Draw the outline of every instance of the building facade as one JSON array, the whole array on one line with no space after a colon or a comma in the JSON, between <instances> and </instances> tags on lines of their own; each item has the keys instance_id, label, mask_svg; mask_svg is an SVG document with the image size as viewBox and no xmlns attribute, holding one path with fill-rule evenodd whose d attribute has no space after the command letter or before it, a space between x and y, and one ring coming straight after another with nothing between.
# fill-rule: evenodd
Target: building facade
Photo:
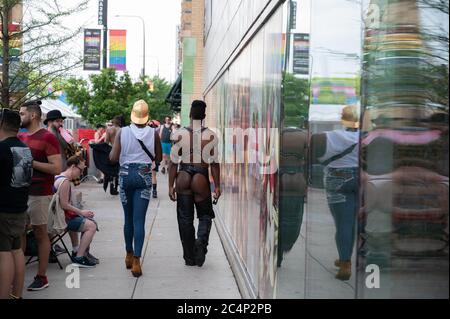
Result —
<instances>
[{"instance_id":1,"label":"building facade","mask_svg":"<svg viewBox=\"0 0 450 319\"><path fill-rule=\"evenodd\" d=\"M21 77L17 76L20 62L22 59L23 36L18 34L22 29L23 13L23 4L19 3L13 7L9 13L8 30L9 37L13 37L9 42L9 79L14 81L11 85L11 97L10 95L11 104L20 99L25 95L23 88L26 87L26 80ZM3 44L0 51L0 80L2 76L3 60ZM3 30L0 33L0 39L2 38ZM2 26L2 21L0 21L0 26Z\"/></svg>"},{"instance_id":2,"label":"building facade","mask_svg":"<svg viewBox=\"0 0 450 319\"><path fill-rule=\"evenodd\" d=\"M360 2L341 0L288 1L270 0L205 0L202 7L192 7L193 16L197 9L205 13L201 36L184 42L184 58L190 49L203 50L203 78L201 93L208 105L207 126L219 130L223 196L217 206L216 224L243 297L251 298L448 298L448 8L441 1L403 0L364 0ZM344 106L353 106L358 112L359 130L347 130L357 134L357 142L351 151L354 161L341 169L351 168L356 173L349 179L329 178L330 166L325 167L315 154L344 148L344 142L311 143L334 134L347 134L340 120ZM348 278L341 278L338 261L345 254L349 267ZM183 77L183 107L186 111L195 94L188 87L185 92ZM343 182L354 181L350 190L344 190ZM183 74L189 74L188 68L183 65Z\"/></svg>"},{"instance_id":3,"label":"building facade","mask_svg":"<svg viewBox=\"0 0 450 319\"><path fill-rule=\"evenodd\" d=\"M182 76L182 90L181 125L188 125L189 121L189 110L192 100L198 99L202 99L202 86L203 64L203 46L204 24L204 0L182 0L182 8L179 47L179 63Z\"/></svg>"}]
</instances>

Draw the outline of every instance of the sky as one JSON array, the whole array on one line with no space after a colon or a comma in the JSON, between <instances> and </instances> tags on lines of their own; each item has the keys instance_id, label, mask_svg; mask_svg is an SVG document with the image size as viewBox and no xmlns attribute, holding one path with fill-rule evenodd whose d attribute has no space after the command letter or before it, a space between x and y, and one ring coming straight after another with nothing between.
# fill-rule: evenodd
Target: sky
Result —
<instances>
[{"instance_id":1,"label":"sky","mask_svg":"<svg viewBox=\"0 0 450 319\"><path fill-rule=\"evenodd\" d=\"M118 15L137 15L144 18L146 26L146 75L152 76L157 75L159 70L159 75L170 82L174 82L176 74L176 43L177 39L176 28L180 23L181 13L181 0L108 0L108 29L127 29L127 68L133 80L137 80L142 69L143 61L143 29L142 22L136 18L115 17ZM86 28L102 28L97 24L98 18L98 0L90 0L88 9L82 13L63 19L63 25L68 26L82 25ZM74 49L83 54L83 35L81 34L72 44ZM79 77L86 77L91 73L80 69L75 70L74 74ZM59 0L63 6L72 6L80 0Z\"/></svg>"},{"instance_id":2,"label":"sky","mask_svg":"<svg viewBox=\"0 0 450 319\"><path fill-rule=\"evenodd\" d=\"M291 32L302 33L311 33L310 48L310 54L313 77L357 77L360 66L359 59L355 56L360 56L361 50L361 6L356 2L359 0L297 0L297 23L296 28ZM344 53L350 55L350 58L343 58ZM333 54L338 52L343 54ZM284 23L287 23L286 17Z\"/></svg>"},{"instance_id":3,"label":"sky","mask_svg":"<svg viewBox=\"0 0 450 319\"><path fill-rule=\"evenodd\" d=\"M328 77L354 77L358 75L360 67L360 60L356 57L361 55L361 42L362 36L361 31L361 6L352 1L346 0L313 0L311 8L312 12L311 27L312 31L311 44L311 53L313 57L313 76ZM355 57L346 59L343 54L347 54ZM332 54L338 52L342 54Z\"/></svg>"}]
</instances>

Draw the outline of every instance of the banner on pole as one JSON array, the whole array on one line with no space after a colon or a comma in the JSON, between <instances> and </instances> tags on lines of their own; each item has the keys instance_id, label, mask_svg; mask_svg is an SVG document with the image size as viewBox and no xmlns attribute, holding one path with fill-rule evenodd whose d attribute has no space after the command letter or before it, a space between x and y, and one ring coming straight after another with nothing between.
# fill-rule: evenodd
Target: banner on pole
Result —
<instances>
[{"instance_id":1,"label":"banner on pole","mask_svg":"<svg viewBox=\"0 0 450 319\"><path fill-rule=\"evenodd\" d=\"M126 30L110 30L109 37L110 35L110 68L113 68L119 71L126 71Z\"/></svg>"},{"instance_id":2,"label":"banner on pole","mask_svg":"<svg viewBox=\"0 0 450 319\"><path fill-rule=\"evenodd\" d=\"M96 71L100 70L101 64L101 29L84 29L84 62L83 69L87 71Z\"/></svg>"},{"instance_id":3,"label":"banner on pole","mask_svg":"<svg viewBox=\"0 0 450 319\"><path fill-rule=\"evenodd\" d=\"M306 33L294 33L293 46L293 73L299 75L309 75L310 71L309 69L310 67L309 61L310 57L310 35Z\"/></svg>"}]
</instances>

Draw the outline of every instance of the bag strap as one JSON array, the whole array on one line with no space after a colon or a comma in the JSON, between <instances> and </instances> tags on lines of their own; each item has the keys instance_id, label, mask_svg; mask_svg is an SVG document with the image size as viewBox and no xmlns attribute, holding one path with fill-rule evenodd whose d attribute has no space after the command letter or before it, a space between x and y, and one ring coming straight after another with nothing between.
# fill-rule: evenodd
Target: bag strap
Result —
<instances>
[{"instance_id":1,"label":"bag strap","mask_svg":"<svg viewBox=\"0 0 450 319\"><path fill-rule=\"evenodd\" d=\"M189 133L190 131L190 154L193 154L193 136L194 132L192 128L188 127L184 127ZM201 129L201 133L202 133L208 129L207 127L202 127Z\"/></svg>"},{"instance_id":2,"label":"bag strap","mask_svg":"<svg viewBox=\"0 0 450 319\"><path fill-rule=\"evenodd\" d=\"M53 187L56 195L57 192L59 195L59 190L61 185L67 180L68 180L68 178L64 176L59 176L55 178L55 182L61 179L65 179L61 182L60 182L57 188L55 187Z\"/></svg>"},{"instance_id":3,"label":"bag strap","mask_svg":"<svg viewBox=\"0 0 450 319\"><path fill-rule=\"evenodd\" d=\"M342 158L351 153L355 149L358 144L357 143L350 146L350 147L346 149L342 152L334 156L323 162L322 161L322 165L327 166L331 163Z\"/></svg>"},{"instance_id":4,"label":"bag strap","mask_svg":"<svg viewBox=\"0 0 450 319\"><path fill-rule=\"evenodd\" d=\"M144 151L150 158L154 163L155 159L154 157L145 145L142 140L137 139L139 143Z\"/></svg>"},{"instance_id":5,"label":"bag strap","mask_svg":"<svg viewBox=\"0 0 450 319\"><path fill-rule=\"evenodd\" d=\"M189 127L183 127L191 133L193 133L193 129ZM202 127L201 131L202 133L209 128L205 127Z\"/></svg>"}]
</instances>

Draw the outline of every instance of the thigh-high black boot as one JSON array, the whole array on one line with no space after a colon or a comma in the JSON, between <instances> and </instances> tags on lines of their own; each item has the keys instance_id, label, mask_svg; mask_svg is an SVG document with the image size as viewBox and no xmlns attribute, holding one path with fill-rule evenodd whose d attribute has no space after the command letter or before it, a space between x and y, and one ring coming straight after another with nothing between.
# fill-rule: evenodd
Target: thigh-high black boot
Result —
<instances>
[{"instance_id":1,"label":"thigh-high black boot","mask_svg":"<svg viewBox=\"0 0 450 319\"><path fill-rule=\"evenodd\" d=\"M209 242L209 237L212 224L212 220L215 216L213 209L212 202L212 198L208 197L207 199L201 202L195 204L199 221L198 229L197 234L197 239L195 243L194 254L195 252L195 259L196 265L200 267L204 264L207 251L207 247Z\"/></svg>"},{"instance_id":2,"label":"thigh-high black boot","mask_svg":"<svg viewBox=\"0 0 450 319\"><path fill-rule=\"evenodd\" d=\"M194 200L193 195L185 195L177 194L177 216L180 236L183 248L183 257L185 261L186 265L193 266L195 265L194 254L195 232L194 223L193 225L194 217Z\"/></svg>"}]
</instances>

